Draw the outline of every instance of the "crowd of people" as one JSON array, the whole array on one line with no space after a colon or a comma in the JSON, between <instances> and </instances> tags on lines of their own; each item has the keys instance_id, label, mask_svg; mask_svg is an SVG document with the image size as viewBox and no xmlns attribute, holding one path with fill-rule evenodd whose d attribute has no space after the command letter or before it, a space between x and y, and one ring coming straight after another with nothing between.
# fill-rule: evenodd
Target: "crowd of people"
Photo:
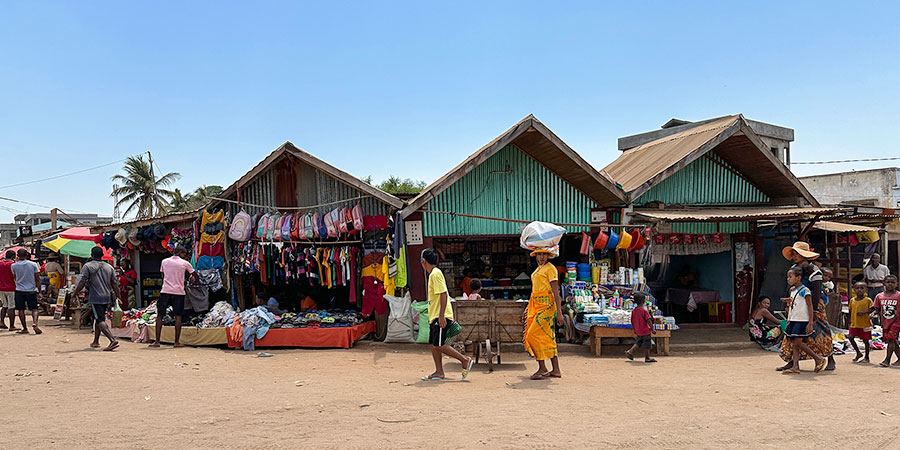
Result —
<instances>
[{"instance_id":1,"label":"crowd of people","mask_svg":"<svg viewBox=\"0 0 900 450\"><path fill-rule=\"evenodd\" d=\"M770 311L771 299L760 296L748 322L751 339L767 349L773 350L777 348L785 364L777 369L788 375L799 374L799 361L812 359L815 363L815 372L835 369L833 354L832 329L826 314L827 295L833 289L832 272L813 263L820 255L810 250L807 242L796 242L793 246L784 248L782 254L794 264L787 273L787 280L790 290L789 297L784 300L787 315L786 320L780 320ZM894 354L898 357L894 365L900 365L900 346L897 341L900 330L900 321L897 316L897 307L900 302L897 277L891 274L888 268L880 263L880 255L873 254L864 268L862 280L853 284L853 294L843 311L842 324L847 326L847 336L856 354L853 363L869 363L870 357L873 323L880 323L882 330L882 339L886 346L886 355L880 366L889 367ZM858 347L857 338L864 344L864 353Z\"/></svg>"}]
</instances>

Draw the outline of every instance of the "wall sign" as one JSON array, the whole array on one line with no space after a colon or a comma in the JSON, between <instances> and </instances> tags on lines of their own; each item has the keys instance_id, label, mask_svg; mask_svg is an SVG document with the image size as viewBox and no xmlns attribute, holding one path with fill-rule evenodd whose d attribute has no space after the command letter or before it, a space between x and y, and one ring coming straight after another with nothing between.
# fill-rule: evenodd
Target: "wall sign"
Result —
<instances>
[{"instance_id":1,"label":"wall sign","mask_svg":"<svg viewBox=\"0 0 900 450\"><path fill-rule=\"evenodd\" d=\"M423 237L423 232L422 221L405 221L406 242L407 245L423 245L424 242Z\"/></svg>"}]
</instances>

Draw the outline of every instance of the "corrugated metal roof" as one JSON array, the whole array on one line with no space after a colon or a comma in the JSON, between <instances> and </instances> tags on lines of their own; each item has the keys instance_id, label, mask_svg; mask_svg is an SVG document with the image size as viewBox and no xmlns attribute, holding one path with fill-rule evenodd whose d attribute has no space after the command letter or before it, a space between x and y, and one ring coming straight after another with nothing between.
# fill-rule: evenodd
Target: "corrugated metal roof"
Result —
<instances>
[{"instance_id":1,"label":"corrugated metal roof","mask_svg":"<svg viewBox=\"0 0 900 450\"><path fill-rule=\"evenodd\" d=\"M604 169L626 192L631 192L683 159L703 145L717 137L730 127L735 125L739 116L733 115L647 143L626 151Z\"/></svg>"},{"instance_id":2,"label":"corrugated metal roof","mask_svg":"<svg viewBox=\"0 0 900 450\"><path fill-rule=\"evenodd\" d=\"M743 208L713 208L650 210L635 210L633 214L644 218L674 222L691 221L736 221L788 217L835 213L843 210L834 206L829 208L821 207L745 207Z\"/></svg>"},{"instance_id":3,"label":"corrugated metal roof","mask_svg":"<svg viewBox=\"0 0 900 450\"><path fill-rule=\"evenodd\" d=\"M879 229L862 225L850 224L838 222L826 221L817 221L813 226L813 228L826 231L842 233L851 232L858 232L879 231Z\"/></svg>"},{"instance_id":4,"label":"corrugated metal roof","mask_svg":"<svg viewBox=\"0 0 900 450\"><path fill-rule=\"evenodd\" d=\"M620 184L627 193L630 200L634 201L663 181L678 173L687 166L705 155L716 155L728 166L726 170L741 178L770 197L775 204L796 204L796 199L801 198L810 205L819 206L818 202L782 162L777 159L740 114L720 118L644 144L625 151L614 161L601 171Z\"/></svg>"},{"instance_id":5,"label":"corrugated metal roof","mask_svg":"<svg viewBox=\"0 0 900 450\"><path fill-rule=\"evenodd\" d=\"M432 199L440 194L499 151L509 145L513 145L545 167L555 176L566 182L601 206L617 206L625 203L625 194L594 168L533 115L529 115L505 132L471 155L432 184L428 186L403 209L402 213L404 217L422 208Z\"/></svg>"}]
</instances>

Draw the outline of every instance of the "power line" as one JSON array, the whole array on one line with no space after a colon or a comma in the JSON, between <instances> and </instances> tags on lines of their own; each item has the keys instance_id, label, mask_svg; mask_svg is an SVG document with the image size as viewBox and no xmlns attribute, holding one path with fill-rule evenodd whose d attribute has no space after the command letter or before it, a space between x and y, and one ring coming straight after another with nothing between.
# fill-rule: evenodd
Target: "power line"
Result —
<instances>
[{"instance_id":1,"label":"power line","mask_svg":"<svg viewBox=\"0 0 900 450\"><path fill-rule=\"evenodd\" d=\"M41 179L1 186L0 189L3 189L38 183L57 179L79 174L90 171L116 164L126 161L130 157L139 155L147 152L144 152L134 155L115 161L97 166L84 169L64 174L49 177Z\"/></svg>"},{"instance_id":2,"label":"power line","mask_svg":"<svg viewBox=\"0 0 900 450\"><path fill-rule=\"evenodd\" d=\"M789 164L794 165L810 165L833 164L843 163L866 162L887 161L900 160L900 157L887 157L885 158L877 158L859 159L841 160L819 161L807 161L801 162L793 161Z\"/></svg>"},{"instance_id":3,"label":"power line","mask_svg":"<svg viewBox=\"0 0 900 450\"><path fill-rule=\"evenodd\" d=\"M0 196L0 200L8 201L43 208L50 210L54 209L54 207L45 205L38 204L20 200ZM76 213L93 214L86 212L73 209L65 208L72 211ZM61 210L61 208L56 207L57 210Z\"/></svg>"}]
</instances>

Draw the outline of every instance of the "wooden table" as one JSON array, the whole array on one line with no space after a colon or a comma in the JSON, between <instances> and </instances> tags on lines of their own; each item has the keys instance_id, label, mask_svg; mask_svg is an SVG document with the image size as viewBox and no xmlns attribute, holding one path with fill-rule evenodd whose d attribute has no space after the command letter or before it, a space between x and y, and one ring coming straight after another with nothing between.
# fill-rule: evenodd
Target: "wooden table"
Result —
<instances>
[{"instance_id":1,"label":"wooden table","mask_svg":"<svg viewBox=\"0 0 900 450\"><path fill-rule=\"evenodd\" d=\"M619 328L599 326L592 326L590 333L590 345L592 354L600 357L602 344L601 339L606 337L627 338L637 338L632 328ZM654 334L650 337L656 342L656 353L669 356L669 340L672 330L654 330Z\"/></svg>"}]
</instances>

